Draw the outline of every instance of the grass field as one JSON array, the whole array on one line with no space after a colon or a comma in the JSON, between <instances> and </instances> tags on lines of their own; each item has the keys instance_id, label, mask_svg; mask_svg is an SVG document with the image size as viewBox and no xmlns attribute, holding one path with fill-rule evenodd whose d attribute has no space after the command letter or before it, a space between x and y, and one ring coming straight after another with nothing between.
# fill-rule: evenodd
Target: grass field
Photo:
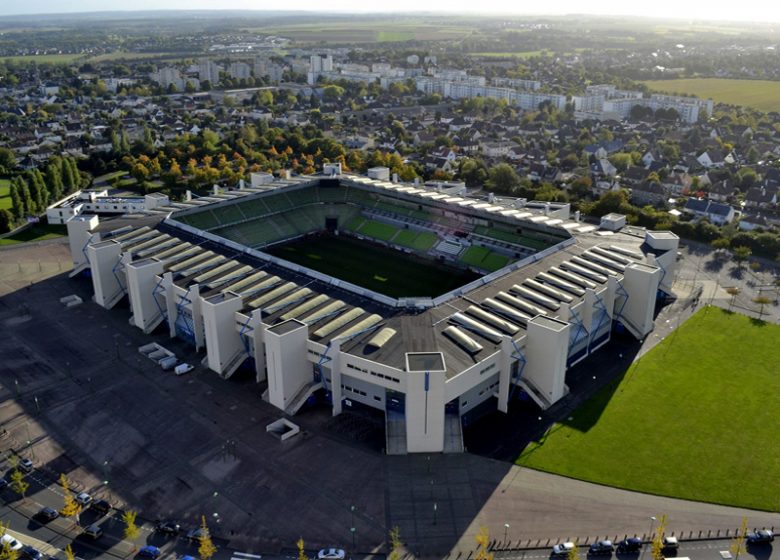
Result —
<instances>
[{"instance_id":1,"label":"grass field","mask_svg":"<svg viewBox=\"0 0 780 560\"><path fill-rule=\"evenodd\" d=\"M111 173L105 174L98 177L94 178L93 183L97 184L100 183L106 183L111 181L120 177L124 177L129 174L125 171L116 171Z\"/></svg>"},{"instance_id":2,"label":"grass field","mask_svg":"<svg viewBox=\"0 0 780 560\"><path fill-rule=\"evenodd\" d=\"M358 230L359 233L366 235L379 240L388 241L398 232L398 228L384 223L372 220L366 220Z\"/></svg>"},{"instance_id":3,"label":"grass field","mask_svg":"<svg viewBox=\"0 0 780 560\"><path fill-rule=\"evenodd\" d=\"M67 230L65 225L43 225L37 224L29 228L8 238L0 239L0 246L12 245L22 243L36 241L41 241L66 236Z\"/></svg>"},{"instance_id":4,"label":"grass field","mask_svg":"<svg viewBox=\"0 0 780 560\"><path fill-rule=\"evenodd\" d=\"M461 255L459 260L470 266L480 266L481 263L490 252L489 249L476 245L472 245Z\"/></svg>"},{"instance_id":5,"label":"grass field","mask_svg":"<svg viewBox=\"0 0 780 560\"><path fill-rule=\"evenodd\" d=\"M46 55L9 56L4 57L0 57L0 62L19 62L24 63L35 62L39 64L49 63L50 64L68 64L73 62L78 59L83 58L84 55L78 54L48 54Z\"/></svg>"},{"instance_id":6,"label":"grass field","mask_svg":"<svg viewBox=\"0 0 780 560\"><path fill-rule=\"evenodd\" d=\"M483 260L480 267L491 272L497 270L506 266L509 261L509 258L503 255L491 252Z\"/></svg>"},{"instance_id":7,"label":"grass field","mask_svg":"<svg viewBox=\"0 0 780 560\"><path fill-rule=\"evenodd\" d=\"M10 180L6 179L0 179L0 209L11 209L10 186Z\"/></svg>"},{"instance_id":8,"label":"grass field","mask_svg":"<svg viewBox=\"0 0 780 560\"><path fill-rule=\"evenodd\" d=\"M392 243L405 247L411 248L419 251L426 252L435 244L438 239L436 235L430 232L418 232L410 230L402 230L392 239Z\"/></svg>"},{"instance_id":9,"label":"grass field","mask_svg":"<svg viewBox=\"0 0 780 560\"><path fill-rule=\"evenodd\" d=\"M414 18L391 19L384 18L374 21L337 19L326 23L305 23L290 25L248 28L243 31L258 33L268 33L289 38L297 42L302 43L390 42L458 39L466 36L473 30L468 24L458 25L443 25L430 23Z\"/></svg>"},{"instance_id":10,"label":"grass field","mask_svg":"<svg viewBox=\"0 0 780 560\"><path fill-rule=\"evenodd\" d=\"M168 53L164 52L144 53L119 51L115 52L102 54L90 57L87 61L92 63L109 61L126 60L141 60L178 57L182 59L194 57L198 53L194 53L189 57L183 53Z\"/></svg>"},{"instance_id":11,"label":"grass field","mask_svg":"<svg viewBox=\"0 0 780 560\"><path fill-rule=\"evenodd\" d=\"M751 80L709 78L693 78L691 79L655 80L642 82L655 92L662 92L695 95L701 98L711 98L716 102L745 106L764 111L780 111L780 81Z\"/></svg>"},{"instance_id":12,"label":"grass field","mask_svg":"<svg viewBox=\"0 0 780 560\"><path fill-rule=\"evenodd\" d=\"M336 237L324 236L303 239L284 245L274 247L267 251L273 255L335 277L392 297L433 297L463 285L477 278L474 274L445 268L421 259L416 259L393 250L344 236Z\"/></svg>"},{"instance_id":13,"label":"grass field","mask_svg":"<svg viewBox=\"0 0 780 560\"><path fill-rule=\"evenodd\" d=\"M704 308L628 369L623 376L578 408L567 422L553 426L539 443L530 444L517 460L517 464L603 484L662 495L774 511L780 510L777 474L780 470L780 440L770 434L778 432L777 396L780 392L780 345L780 326L764 323L716 308Z\"/></svg>"}]
</instances>

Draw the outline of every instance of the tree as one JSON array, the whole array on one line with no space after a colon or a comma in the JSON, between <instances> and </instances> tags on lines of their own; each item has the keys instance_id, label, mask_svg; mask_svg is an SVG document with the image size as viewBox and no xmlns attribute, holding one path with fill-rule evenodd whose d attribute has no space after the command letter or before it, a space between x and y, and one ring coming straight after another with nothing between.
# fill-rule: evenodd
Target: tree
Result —
<instances>
[{"instance_id":1,"label":"tree","mask_svg":"<svg viewBox=\"0 0 780 560\"><path fill-rule=\"evenodd\" d=\"M501 163L492 167L489 172L489 177L486 186L491 190L501 193L511 193L515 187L519 185L520 181L519 177L513 168L509 164Z\"/></svg>"},{"instance_id":2,"label":"tree","mask_svg":"<svg viewBox=\"0 0 780 560\"><path fill-rule=\"evenodd\" d=\"M15 220L18 220L26 215L23 199L22 201L17 183L14 179L10 185L11 212Z\"/></svg>"},{"instance_id":3,"label":"tree","mask_svg":"<svg viewBox=\"0 0 780 560\"><path fill-rule=\"evenodd\" d=\"M730 240L724 237L721 237L716 239L711 242L711 247L717 251L720 250L727 250L730 246Z\"/></svg>"},{"instance_id":4,"label":"tree","mask_svg":"<svg viewBox=\"0 0 780 560\"><path fill-rule=\"evenodd\" d=\"M309 559L304 549L305 545L303 538L301 536L296 543L297 548L298 552L298 560L309 560Z\"/></svg>"},{"instance_id":5,"label":"tree","mask_svg":"<svg viewBox=\"0 0 780 560\"><path fill-rule=\"evenodd\" d=\"M751 256L752 252L750 248L745 246L738 246L733 249L733 259L738 263L738 267L741 267L743 262L747 260Z\"/></svg>"},{"instance_id":6,"label":"tree","mask_svg":"<svg viewBox=\"0 0 780 560\"><path fill-rule=\"evenodd\" d=\"M398 526L394 526L389 532L389 546L390 552L387 560L400 560L402 547L403 546L400 535L400 530Z\"/></svg>"},{"instance_id":7,"label":"tree","mask_svg":"<svg viewBox=\"0 0 780 560\"><path fill-rule=\"evenodd\" d=\"M17 560L19 555L18 551L11 548L11 542L7 541L0 549L0 560ZM9 525L8 523L4 524L0 521L0 536L4 536L6 533Z\"/></svg>"},{"instance_id":8,"label":"tree","mask_svg":"<svg viewBox=\"0 0 780 560\"><path fill-rule=\"evenodd\" d=\"M16 166L16 162L14 154L12 150L2 147L4 148L0 148L0 174L8 174L12 172Z\"/></svg>"},{"instance_id":9,"label":"tree","mask_svg":"<svg viewBox=\"0 0 780 560\"><path fill-rule=\"evenodd\" d=\"M201 534L199 538L199 545L198 552L201 560L209 560L217 551L217 547L213 544L208 527L206 523L205 515L202 516L201 529Z\"/></svg>"},{"instance_id":10,"label":"tree","mask_svg":"<svg viewBox=\"0 0 780 560\"><path fill-rule=\"evenodd\" d=\"M765 296L758 296L752 299L753 303L760 305L759 320L763 319L764 310L764 306L771 303L771 299Z\"/></svg>"},{"instance_id":11,"label":"tree","mask_svg":"<svg viewBox=\"0 0 780 560\"><path fill-rule=\"evenodd\" d=\"M734 560L738 560L741 553L746 551L745 546L745 538L747 533L748 517L743 517L741 525L731 542L730 549L731 552L734 556Z\"/></svg>"},{"instance_id":12,"label":"tree","mask_svg":"<svg viewBox=\"0 0 780 560\"><path fill-rule=\"evenodd\" d=\"M337 85L328 85L323 88L323 99L330 101L334 101L339 99L345 94L345 89Z\"/></svg>"},{"instance_id":13,"label":"tree","mask_svg":"<svg viewBox=\"0 0 780 560\"><path fill-rule=\"evenodd\" d=\"M65 547L64 551L65 557L66 560L76 560L76 555L72 548L71 544L70 543Z\"/></svg>"},{"instance_id":14,"label":"tree","mask_svg":"<svg viewBox=\"0 0 780 560\"><path fill-rule=\"evenodd\" d=\"M580 560L580 554L578 544L576 540L573 547L568 551L567 556L567 560Z\"/></svg>"},{"instance_id":15,"label":"tree","mask_svg":"<svg viewBox=\"0 0 780 560\"><path fill-rule=\"evenodd\" d=\"M70 491L69 484L66 477L63 472L60 476L59 482L63 493L63 506L59 513L65 517L76 517L76 523L78 523L78 515L80 514L81 508L79 504L75 500L71 492Z\"/></svg>"},{"instance_id":16,"label":"tree","mask_svg":"<svg viewBox=\"0 0 780 560\"><path fill-rule=\"evenodd\" d=\"M10 486L13 491L18 494L24 499L26 496L26 492L29 488L30 485L24 479L24 473L20 470L16 464L10 476Z\"/></svg>"},{"instance_id":17,"label":"tree","mask_svg":"<svg viewBox=\"0 0 780 560\"><path fill-rule=\"evenodd\" d=\"M474 558L476 560L493 560L494 555L488 549L490 542L489 533L487 527L482 527L476 536L475 539L477 543L477 549Z\"/></svg>"},{"instance_id":18,"label":"tree","mask_svg":"<svg viewBox=\"0 0 780 560\"><path fill-rule=\"evenodd\" d=\"M132 542L135 549L135 541L138 537L140 533L140 530L136 524L137 511L125 511L122 516L122 520L125 524L124 533L124 539Z\"/></svg>"},{"instance_id":19,"label":"tree","mask_svg":"<svg viewBox=\"0 0 780 560\"><path fill-rule=\"evenodd\" d=\"M731 299L729 306L729 311L731 311L735 302L737 295L739 295L740 291L741 290L737 287L730 287L726 289L727 293L732 296Z\"/></svg>"},{"instance_id":20,"label":"tree","mask_svg":"<svg viewBox=\"0 0 780 560\"><path fill-rule=\"evenodd\" d=\"M653 560L664 560L663 547L664 549L663 538L667 519L667 515L661 515L659 519L659 525L653 537L652 544L652 556Z\"/></svg>"},{"instance_id":21,"label":"tree","mask_svg":"<svg viewBox=\"0 0 780 560\"><path fill-rule=\"evenodd\" d=\"M9 211L5 209L0 209L0 233L5 233L10 232L13 228L15 221L14 215Z\"/></svg>"}]
</instances>

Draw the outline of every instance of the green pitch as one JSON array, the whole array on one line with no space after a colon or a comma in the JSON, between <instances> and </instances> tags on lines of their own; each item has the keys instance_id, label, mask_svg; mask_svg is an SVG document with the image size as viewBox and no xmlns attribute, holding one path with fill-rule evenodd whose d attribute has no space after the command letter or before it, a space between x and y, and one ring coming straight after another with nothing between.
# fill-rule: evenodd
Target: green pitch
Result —
<instances>
[{"instance_id":1,"label":"green pitch","mask_svg":"<svg viewBox=\"0 0 780 560\"><path fill-rule=\"evenodd\" d=\"M553 426L539 443L530 444L517 460L517 464L602 484L668 496L780 512L780 495L777 491L780 468L780 439L776 438L780 387L780 326L757 321L716 308L704 308L624 372L623 376L573 412L571 420Z\"/></svg>"},{"instance_id":2,"label":"green pitch","mask_svg":"<svg viewBox=\"0 0 780 560\"><path fill-rule=\"evenodd\" d=\"M430 261L404 254L397 251L345 236L324 236L307 238L271 248L266 251L275 256L391 297L435 297L474 280L479 277L469 272L440 266Z\"/></svg>"}]
</instances>

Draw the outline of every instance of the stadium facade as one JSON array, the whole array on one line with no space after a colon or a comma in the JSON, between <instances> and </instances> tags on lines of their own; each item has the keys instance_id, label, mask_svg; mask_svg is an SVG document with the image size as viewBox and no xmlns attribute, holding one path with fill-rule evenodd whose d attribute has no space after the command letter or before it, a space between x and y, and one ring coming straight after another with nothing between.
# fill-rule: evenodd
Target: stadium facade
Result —
<instances>
[{"instance_id":1,"label":"stadium facade","mask_svg":"<svg viewBox=\"0 0 780 560\"><path fill-rule=\"evenodd\" d=\"M226 379L240 368L251 368L266 400L288 415L295 415L315 393L325 395L334 416L348 407L368 407L385 412L387 453L462 451L462 422L485 408L506 412L512 398L533 399L543 410L567 395L566 370L606 344L617 327L642 340L652 329L657 296L670 293L679 241L675 234L631 228L607 232L568 218L568 206L455 196L430 188L342 174L333 167L325 175L276 181L257 188L243 188L152 210L148 216L118 229L95 216L77 215L67 222L75 275L89 268L96 302L109 310L127 295L134 325L148 334L158 327L204 351L207 367ZM312 235L348 236L403 252L411 260L423 258L480 273L479 279L437 296L392 297L268 254L267 248Z\"/></svg>"}]
</instances>

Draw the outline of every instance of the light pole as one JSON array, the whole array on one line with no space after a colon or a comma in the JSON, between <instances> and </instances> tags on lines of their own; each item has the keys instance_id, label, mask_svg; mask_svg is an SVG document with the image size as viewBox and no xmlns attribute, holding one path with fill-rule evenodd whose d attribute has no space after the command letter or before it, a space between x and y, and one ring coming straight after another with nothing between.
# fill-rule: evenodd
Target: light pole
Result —
<instances>
[{"instance_id":1,"label":"light pole","mask_svg":"<svg viewBox=\"0 0 780 560\"><path fill-rule=\"evenodd\" d=\"M655 516L651 516L650 519L650 530L648 538L650 546L651 545L652 547L653 537L653 527L656 520L657 520ZM640 557L640 560L642 560L644 556L645 550L643 547L642 552L642 553Z\"/></svg>"},{"instance_id":2,"label":"light pole","mask_svg":"<svg viewBox=\"0 0 780 560\"><path fill-rule=\"evenodd\" d=\"M437 504L438 503L434 502L433 507L433 511L434 515L433 524L436 525L437 523Z\"/></svg>"},{"instance_id":3,"label":"light pole","mask_svg":"<svg viewBox=\"0 0 780 560\"><path fill-rule=\"evenodd\" d=\"M504 526L505 531L504 534L504 543L506 543L507 542L508 530L510 526L509 523L505 523Z\"/></svg>"}]
</instances>

